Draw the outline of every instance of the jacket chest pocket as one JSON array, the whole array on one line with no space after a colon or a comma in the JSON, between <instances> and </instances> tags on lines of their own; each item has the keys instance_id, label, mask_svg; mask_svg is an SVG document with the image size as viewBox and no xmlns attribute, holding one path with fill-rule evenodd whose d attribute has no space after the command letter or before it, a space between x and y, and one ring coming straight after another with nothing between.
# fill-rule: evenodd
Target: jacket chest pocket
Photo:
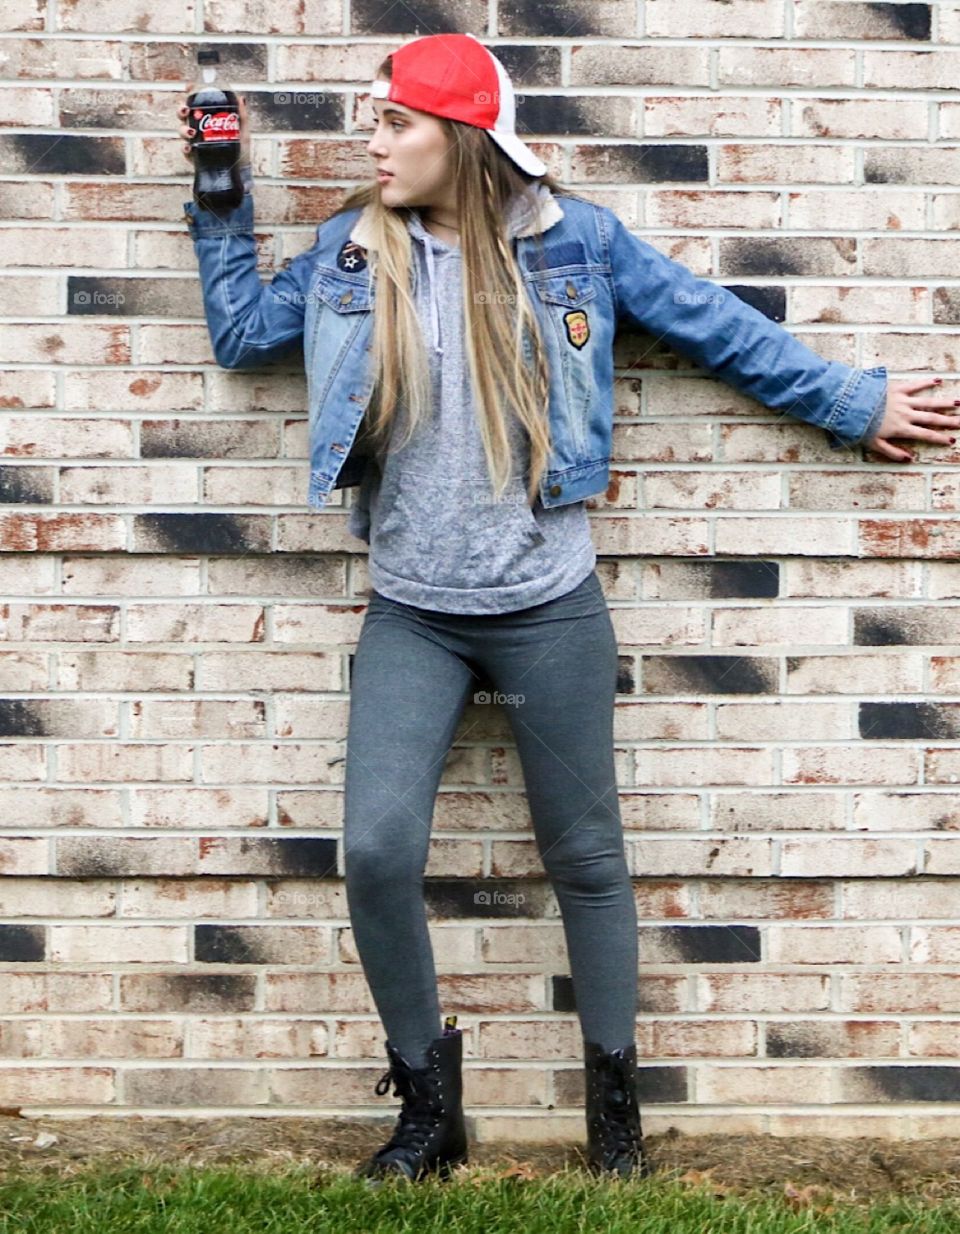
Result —
<instances>
[{"instance_id":1,"label":"jacket chest pocket","mask_svg":"<svg viewBox=\"0 0 960 1234\"><path fill-rule=\"evenodd\" d=\"M374 298L371 287L366 280L349 280L335 276L325 269L317 271L312 289L313 295L319 307L328 308L338 315L349 315L370 310L373 306Z\"/></svg>"},{"instance_id":2,"label":"jacket chest pocket","mask_svg":"<svg viewBox=\"0 0 960 1234\"><path fill-rule=\"evenodd\" d=\"M371 324L374 295L366 280L354 280L338 277L324 267L315 272L310 288L305 334L308 346L307 367L312 422L328 398L338 375L361 346L361 332Z\"/></svg>"},{"instance_id":3,"label":"jacket chest pocket","mask_svg":"<svg viewBox=\"0 0 960 1234\"><path fill-rule=\"evenodd\" d=\"M584 443L591 404L596 391L593 377L594 347L594 315L598 293L595 281L588 273L575 273L532 279L529 284L535 300L539 302L539 320L545 328L544 335L551 371L555 367L565 393L571 434L578 443ZM552 372L551 386L557 378Z\"/></svg>"},{"instance_id":4,"label":"jacket chest pocket","mask_svg":"<svg viewBox=\"0 0 960 1234\"><path fill-rule=\"evenodd\" d=\"M365 281L353 281L337 277L324 268L315 271L311 280L306 308L305 327L306 338L313 351L314 362L322 366L326 360L339 362L340 347L351 342L373 307L374 299L371 289ZM318 356L315 350L318 342L322 342L322 351Z\"/></svg>"}]
</instances>

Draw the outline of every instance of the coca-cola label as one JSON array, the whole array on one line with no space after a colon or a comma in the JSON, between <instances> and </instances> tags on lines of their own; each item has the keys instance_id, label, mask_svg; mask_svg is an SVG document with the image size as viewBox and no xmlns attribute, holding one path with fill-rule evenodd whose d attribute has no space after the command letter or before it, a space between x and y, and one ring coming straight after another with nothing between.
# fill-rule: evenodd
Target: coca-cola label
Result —
<instances>
[{"instance_id":1,"label":"coca-cola label","mask_svg":"<svg viewBox=\"0 0 960 1234\"><path fill-rule=\"evenodd\" d=\"M240 124L238 111L222 111L203 113L199 115L197 122L198 133L202 141L238 141L240 137Z\"/></svg>"}]
</instances>

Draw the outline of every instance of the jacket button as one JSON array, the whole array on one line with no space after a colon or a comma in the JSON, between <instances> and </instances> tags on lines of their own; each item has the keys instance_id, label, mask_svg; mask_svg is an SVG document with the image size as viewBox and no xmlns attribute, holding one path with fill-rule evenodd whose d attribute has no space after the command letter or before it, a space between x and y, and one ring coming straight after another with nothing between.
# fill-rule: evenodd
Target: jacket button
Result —
<instances>
[{"instance_id":1,"label":"jacket button","mask_svg":"<svg viewBox=\"0 0 960 1234\"><path fill-rule=\"evenodd\" d=\"M344 304L351 302L353 298L353 294L352 290L348 290L340 296L340 302Z\"/></svg>"},{"instance_id":2,"label":"jacket button","mask_svg":"<svg viewBox=\"0 0 960 1234\"><path fill-rule=\"evenodd\" d=\"M569 298L575 298L577 293L576 288L571 282L568 282L566 286L566 293Z\"/></svg>"},{"instance_id":3,"label":"jacket button","mask_svg":"<svg viewBox=\"0 0 960 1234\"><path fill-rule=\"evenodd\" d=\"M554 484L550 486L549 491L550 495L555 496L559 496L562 492L562 485L558 484Z\"/></svg>"}]
</instances>

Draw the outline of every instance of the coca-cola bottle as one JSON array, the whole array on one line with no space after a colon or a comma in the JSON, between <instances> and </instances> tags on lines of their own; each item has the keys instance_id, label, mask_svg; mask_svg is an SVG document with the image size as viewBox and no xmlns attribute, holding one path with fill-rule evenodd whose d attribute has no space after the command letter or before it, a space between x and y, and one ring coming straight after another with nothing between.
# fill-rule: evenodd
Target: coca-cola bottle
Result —
<instances>
[{"instance_id":1,"label":"coca-cola bottle","mask_svg":"<svg viewBox=\"0 0 960 1234\"><path fill-rule=\"evenodd\" d=\"M196 130L190 145L195 164L193 199L199 207L221 213L242 204L245 191L239 165L241 153L239 103L235 93L216 80L220 56L216 48L198 51L197 60L202 67L203 87L188 96L189 124Z\"/></svg>"}]
</instances>

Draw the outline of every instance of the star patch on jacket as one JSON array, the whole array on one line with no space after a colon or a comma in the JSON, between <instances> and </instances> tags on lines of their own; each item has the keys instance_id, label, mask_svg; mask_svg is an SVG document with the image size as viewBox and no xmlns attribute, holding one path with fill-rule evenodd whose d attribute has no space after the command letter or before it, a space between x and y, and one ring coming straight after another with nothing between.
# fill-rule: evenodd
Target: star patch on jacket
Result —
<instances>
[{"instance_id":1,"label":"star patch on jacket","mask_svg":"<svg viewBox=\"0 0 960 1234\"><path fill-rule=\"evenodd\" d=\"M585 310L579 309L569 311L563 314L563 319L568 339L571 344L579 349L585 345L590 336L589 320Z\"/></svg>"},{"instance_id":2,"label":"star patch on jacket","mask_svg":"<svg viewBox=\"0 0 960 1234\"><path fill-rule=\"evenodd\" d=\"M351 272L363 271L367 264L367 250L356 243L348 240L341 248L337 256L337 265L340 269Z\"/></svg>"}]
</instances>

